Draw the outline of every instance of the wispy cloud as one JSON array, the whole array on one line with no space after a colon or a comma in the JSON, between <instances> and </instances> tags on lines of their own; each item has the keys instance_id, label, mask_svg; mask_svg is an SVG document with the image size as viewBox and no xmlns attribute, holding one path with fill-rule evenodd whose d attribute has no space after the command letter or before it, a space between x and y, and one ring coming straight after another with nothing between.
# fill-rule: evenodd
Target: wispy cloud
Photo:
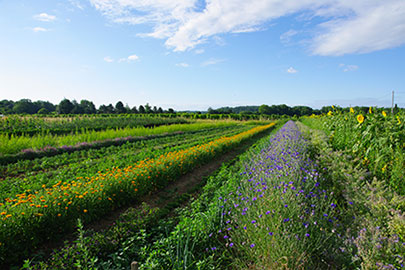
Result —
<instances>
[{"instance_id":1,"label":"wispy cloud","mask_svg":"<svg viewBox=\"0 0 405 270\"><path fill-rule=\"evenodd\" d=\"M355 53L365 53L395 47L405 44L405 0L359 0L355 1L341 0L284 0L235 0L231 1L215 0L206 1L192 0L188 1L180 0L150 0L146 1L124 0L89 0L93 6L112 21L118 23L141 24L153 25L151 31L142 35L165 40L165 45L175 51L184 51L192 49L200 44L212 41L219 35L230 33L238 33L258 31L266 27L275 20L285 16L301 16L307 13L308 20L312 20L315 28L311 30L309 43L311 52L317 55L341 55ZM288 33L281 39L285 41L293 36L293 32Z\"/></svg>"},{"instance_id":2,"label":"wispy cloud","mask_svg":"<svg viewBox=\"0 0 405 270\"><path fill-rule=\"evenodd\" d=\"M55 20L56 20L56 16L47 14L48 13L39 13L41 14L34 15L33 18L39 21L47 22L51 22Z\"/></svg>"},{"instance_id":3,"label":"wispy cloud","mask_svg":"<svg viewBox=\"0 0 405 270\"><path fill-rule=\"evenodd\" d=\"M35 32L44 32L48 31L48 29L41 27L34 27L32 30Z\"/></svg>"},{"instance_id":4,"label":"wispy cloud","mask_svg":"<svg viewBox=\"0 0 405 270\"><path fill-rule=\"evenodd\" d=\"M289 43L291 41L292 37L298 34L299 32L295 30L291 29L290 30L284 33L280 36L280 41L284 43Z\"/></svg>"},{"instance_id":5,"label":"wispy cloud","mask_svg":"<svg viewBox=\"0 0 405 270\"><path fill-rule=\"evenodd\" d=\"M221 59L211 58L207 60L202 63L201 62L201 66L205 67L206 66L215 65L217 64L225 61L225 59Z\"/></svg>"},{"instance_id":6,"label":"wispy cloud","mask_svg":"<svg viewBox=\"0 0 405 270\"><path fill-rule=\"evenodd\" d=\"M104 61L109 63L114 62L114 59L108 56L107 56L103 58Z\"/></svg>"},{"instance_id":7,"label":"wispy cloud","mask_svg":"<svg viewBox=\"0 0 405 270\"><path fill-rule=\"evenodd\" d=\"M194 53L198 54L202 54L206 51L203 49L198 49L194 51L196 52Z\"/></svg>"},{"instance_id":8,"label":"wispy cloud","mask_svg":"<svg viewBox=\"0 0 405 270\"><path fill-rule=\"evenodd\" d=\"M129 56L125 58L121 58L117 61L121 63L122 62L134 62L139 60L139 57L135 54L131 55L129 55Z\"/></svg>"},{"instance_id":9,"label":"wispy cloud","mask_svg":"<svg viewBox=\"0 0 405 270\"><path fill-rule=\"evenodd\" d=\"M346 72L355 71L359 69L359 66L355 65L349 65L343 64L339 64L339 67L344 71L342 72Z\"/></svg>"},{"instance_id":10,"label":"wispy cloud","mask_svg":"<svg viewBox=\"0 0 405 270\"><path fill-rule=\"evenodd\" d=\"M299 72L297 70L292 67L290 67L287 69L287 73L293 74Z\"/></svg>"},{"instance_id":11,"label":"wispy cloud","mask_svg":"<svg viewBox=\"0 0 405 270\"><path fill-rule=\"evenodd\" d=\"M181 63L177 63L176 66L186 68L190 66L189 64L183 62Z\"/></svg>"},{"instance_id":12,"label":"wispy cloud","mask_svg":"<svg viewBox=\"0 0 405 270\"><path fill-rule=\"evenodd\" d=\"M84 6L82 4L79 0L69 0L70 4L79 9L84 10Z\"/></svg>"}]
</instances>

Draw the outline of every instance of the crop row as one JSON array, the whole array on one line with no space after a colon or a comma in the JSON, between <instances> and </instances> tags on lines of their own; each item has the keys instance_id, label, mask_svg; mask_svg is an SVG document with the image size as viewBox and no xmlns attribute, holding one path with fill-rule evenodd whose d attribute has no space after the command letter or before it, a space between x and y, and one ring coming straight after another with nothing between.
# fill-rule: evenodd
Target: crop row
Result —
<instances>
[{"instance_id":1,"label":"crop row","mask_svg":"<svg viewBox=\"0 0 405 270\"><path fill-rule=\"evenodd\" d=\"M364 172L354 167L350 158L331 150L325 138L311 133L308 139L298 130L295 124L289 122L279 133L263 144L234 169L229 168L217 176L216 187L210 190L214 195L203 193L201 198L190 206L190 210L183 211L178 224L172 232L155 241L152 246L146 244L134 258L140 260L139 269L397 269L403 268L405 247L403 215L403 198L388 191L377 181L367 185L360 185L365 176ZM136 244L126 246L121 250L131 250ZM111 258L109 266L114 270L114 257ZM142 250L147 250L147 254L143 254Z\"/></svg>"},{"instance_id":2,"label":"crop row","mask_svg":"<svg viewBox=\"0 0 405 270\"><path fill-rule=\"evenodd\" d=\"M165 186L169 182L174 180L181 175L191 170L196 166L208 161L234 146L258 133L268 129L274 125L274 123L268 125L256 127L234 136L221 138L210 142L185 149L166 153L156 158L143 160L121 169L115 168L105 172L101 172L91 177L80 177L76 181L64 182L60 181L51 187L46 187L33 193L26 192L18 195L16 199L10 199L0 206L1 223L0 232L0 261L5 262L10 262L44 241L55 237L61 233L69 230L73 227L76 219L80 217L86 222L96 219L117 207L127 204L145 194Z\"/></svg>"},{"instance_id":3,"label":"crop row","mask_svg":"<svg viewBox=\"0 0 405 270\"><path fill-rule=\"evenodd\" d=\"M99 171L104 171L109 168L115 167L122 168L146 158L154 158L170 151L183 149L225 136L230 136L248 129L250 127L244 126L231 126L229 127L221 127L205 130L180 134L126 144L119 146L113 146L104 148L73 152L51 157L45 157L40 159L20 161L20 162L0 167L0 171L4 178L0 177L0 199L11 197L15 194L23 192L28 189L32 191L38 190L44 185L48 187L54 185L62 179L74 179L77 177L85 177L95 175Z\"/></svg>"},{"instance_id":4,"label":"crop row","mask_svg":"<svg viewBox=\"0 0 405 270\"><path fill-rule=\"evenodd\" d=\"M15 154L25 149L42 150L47 151L49 147L60 147L73 146L82 143L87 143L98 142L110 139L123 138L130 136L142 136L155 135L180 131L193 131L212 127L237 125L237 122L227 121L209 121L190 124L175 124L167 126L160 126L153 128L136 127L136 128L111 129L107 130L99 131L90 130L83 133L78 133L58 136L50 134L30 136L20 135L22 136L16 136L0 135L0 155L6 155Z\"/></svg>"},{"instance_id":5,"label":"crop row","mask_svg":"<svg viewBox=\"0 0 405 270\"><path fill-rule=\"evenodd\" d=\"M93 130L97 131L111 129L131 127L138 127L142 126L147 127L162 125L186 123L189 122L183 118L170 118L127 115L123 115L121 116L113 116L105 117L95 116L87 117L49 118L30 116L8 116L0 118L0 134L16 135L20 135L24 134L28 136L32 136L38 134L65 134L78 132L82 133L89 130Z\"/></svg>"}]
</instances>

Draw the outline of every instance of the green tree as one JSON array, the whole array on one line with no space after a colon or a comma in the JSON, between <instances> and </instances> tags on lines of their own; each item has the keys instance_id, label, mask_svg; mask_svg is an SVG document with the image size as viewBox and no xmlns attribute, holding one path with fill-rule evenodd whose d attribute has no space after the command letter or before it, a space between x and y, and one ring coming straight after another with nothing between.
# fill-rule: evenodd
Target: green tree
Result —
<instances>
[{"instance_id":1,"label":"green tree","mask_svg":"<svg viewBox=\"0 0 405 270\"><path fill-rule=\"evenodd\" d=\"M138 113L138 111L135 105L131 110L131 113L135 113L134 114Z\"/></svg>"},{"instance_id":2,"label":"green tree","mask_svg":"<svg viewBox=\"0 0 405 270\"><path fill-rule=\"evenodd\" d=\"M81 110L86 114L95 114L97 111L95 106L93 102L86 100L81 100L80 103Z\"/></svg>"},{"instance_id":3,"label":"green tree","mask_svg":"<svg viewBox=\"0 0 405 270\"><path fill-rule=\"evenodd\" d=\"M120 101L118 101L115 106L115 112L120 114L125 113L126 113L126 110L122 102Z\"/></svg>"},{"instance_id":4,"label":"green tree","mask_svg":"<svg viewBox=\"0 0 405 270\"><path fill-rule=\"evenodd\" d=\"M141 104L138 109L139 113L143 114L144 112L145 114L145 109Z\"/></svg>"},{"instance_id":5,"label":"green tree","mask_svg":"<svg viewBox=\"0 0 405 270\"><path fill-rule=\"evenodd\" d=\"M262 104L264 105L259 106L258 112L261 114L270 114L271 112L270 107L268 105Z\"/></svg>"},{"instance_id":6,"label":"green tree","mask_svg":"<svg viewBox=\"0 0 405 270\"><path fill-rule=\"evenodd\" d=\"M35 114L38 110L39 108L29 99L21 99L15 103L13 109L15 113L24 114L22 113L31 114Z\"/></svg>"},{"instance_id":7,"label":"green tree","mask_svg":"<svg viewBox=\"0 0 405 270\"><path fill-rule=\"evenodd\" d=\"M145 106L145 113L151 113L152 111L151 107L148 102Z\"/></svg>"},{"instance_id":8,"label":"green tree","mask_svg":"<svg viewBox=\"0 0 405 270\"><path fill-rule=\"evenodd\" d=\"M65 99L62 100L57 107L57 112L60 114L67 114L71 113L74 107L74 106L70 100L65 98Z\"/></svg>"}]
</instances>

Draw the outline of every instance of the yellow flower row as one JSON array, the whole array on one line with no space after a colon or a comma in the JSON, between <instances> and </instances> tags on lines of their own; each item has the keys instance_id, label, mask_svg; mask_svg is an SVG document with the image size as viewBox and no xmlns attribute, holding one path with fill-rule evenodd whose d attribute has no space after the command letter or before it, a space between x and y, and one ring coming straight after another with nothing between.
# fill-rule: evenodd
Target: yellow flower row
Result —
<instances>
[{"instance_id":1,"label":"yellow flower row","mask_svg":"<svg viewBox=\"0 0 405 270\"><path fill-rule=\"evenodd\" d=\"M222 138L186 149L169 152L158 157L145 159L125 168L113 168L104 172L100 172L91 177L81 177L69 182L59 182L50 187L44 187L40 190L33 192L28 190L20 194L16 194L14 198L7 198L0 206L0 242L5 243L4 248L11 248L13 236L25 239L35 239L39 241L43 236L37 235L37 224L46 224L48 231L71 229L71 220L81 217L88 221L96 218L101 215L105 214L115 207L123 205L143 194L164 186L167 182L175 180L178 176L191 170L198 164L210 160L226 149L238 144L243 140L248 138L273 126L274 122L268 125L256 127L236 135ZM0 248L0 257L2 251L9 252L4 249Z\"/></svg>"}]
</instances>

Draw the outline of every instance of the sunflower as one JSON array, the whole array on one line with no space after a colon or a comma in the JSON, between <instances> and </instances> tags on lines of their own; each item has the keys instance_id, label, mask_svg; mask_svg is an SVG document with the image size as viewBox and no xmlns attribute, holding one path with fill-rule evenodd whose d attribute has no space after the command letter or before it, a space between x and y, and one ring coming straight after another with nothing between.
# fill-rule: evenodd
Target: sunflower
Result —
<instances>
[{"instance_id":1,"label":"sunflower","mask_svg":"<svg viewBox=\"0 0 405 270\"><path fill-rule=\"evenodd\" d=\"M385 111L382 111L382 114L385 118L387 115Z\"/></svg>"},{"instance_id":2,"label":"sunflower","mask_svg":"<svg viewBox=\"0 0 405 270\"><path fill-rule=\"evenodd\" d=\"M363 123L364 119L364 116L361 114L357 116L357 120L360 124Z\"/></svg>"},{"instance_id":3,"label":"sunflower","mask_svg":"<svg viewBox=\"0 0 405 270\"><path fill-rule=\"evenodd\" d=\"M354 113L354 110L351 106L350 109L350 113Z\"/></svg>"}]
</instances>

